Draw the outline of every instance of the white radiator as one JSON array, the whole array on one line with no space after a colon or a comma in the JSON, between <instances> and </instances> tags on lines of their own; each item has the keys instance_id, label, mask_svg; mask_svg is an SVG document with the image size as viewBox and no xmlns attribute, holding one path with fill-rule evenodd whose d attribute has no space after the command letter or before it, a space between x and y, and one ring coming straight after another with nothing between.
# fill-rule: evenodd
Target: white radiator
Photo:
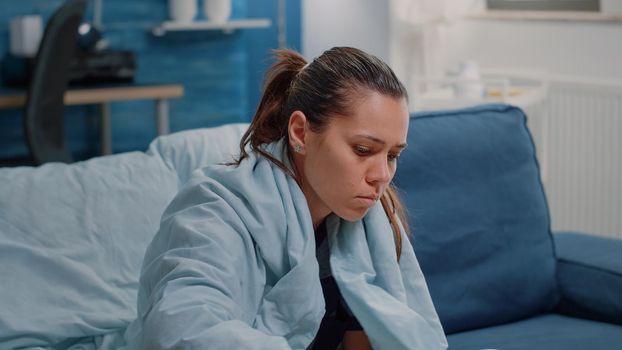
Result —
<instances>
[{"instance_id":1,"label":"white radiator","mask_svg":"<svg viewBox=\"0 0 622 350\"><path fill-rule=\"evenodd\" d=\"M622 83L602 82L593 80L562 78L554 78L550 81L548 97L541 103L525 109L537 148L552 220L552 229L556 231L571 230L622 239Z\"/></svg>"}]
</instances>

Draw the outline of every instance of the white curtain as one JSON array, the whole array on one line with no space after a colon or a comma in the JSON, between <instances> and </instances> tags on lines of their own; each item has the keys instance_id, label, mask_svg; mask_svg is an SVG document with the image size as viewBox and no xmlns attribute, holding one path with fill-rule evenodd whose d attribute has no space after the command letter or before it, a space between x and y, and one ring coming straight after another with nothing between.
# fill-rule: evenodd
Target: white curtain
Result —
<instances>
[{"instance_id":1,"label":"white curtain","mask_svg":"<svg viewBox=\"0 0 622 350\"><path fill-rule=\"evenodd\" d=\"M469 12L483 9L484 4L483 0L390 0L390 9L391 37L389 46L390 54L390 63L398 76L406 86L408 91L415 92L414 78L419 77L442 77L446 68L446 49L449 26Z\"/></svg>"}]
</instances>

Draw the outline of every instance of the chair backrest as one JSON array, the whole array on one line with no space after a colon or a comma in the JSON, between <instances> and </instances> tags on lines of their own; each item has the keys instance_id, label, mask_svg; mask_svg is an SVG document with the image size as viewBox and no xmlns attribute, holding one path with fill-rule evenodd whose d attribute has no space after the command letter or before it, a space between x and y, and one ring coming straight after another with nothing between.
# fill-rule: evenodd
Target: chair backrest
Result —
<instances>
[{"instance_id":1,"label":"chair backrest","mask_svg":"<svg viewBox=\"0 0 622 350\"><path fill-rule=\"evenodd\" d=\"M86 5L86 0L68 0L54 13L48 22L35 59L31 80L29 85L24 116L24 129L28 145L35 162L39 164L51 161L58 161L68 163L74 160L65 146L64 137L64 117L64 94L67 87L70 62L75 52L77 44L78 30Z\"/></svg>"},{"instance_id":2,"label":"chair backrest","mask_svg":"<svg viewBox=\"0 0 622 350\"><path fill-rule=\"evenodd\" d=\"M450 333L511 322L550 310L557 302L558 296L555 272L556 261L549 226L549 217L545 194L540 178L534 145L526 125L526 117L520 109L505 105L486 105L478 107L448 111L418 113L411 118L408 137L409 146L401 155L395 182L403 194L403 200L409 212L413 238L412 242L426 279L434 303L446 333Z\"/></svg>"}]
</instances>

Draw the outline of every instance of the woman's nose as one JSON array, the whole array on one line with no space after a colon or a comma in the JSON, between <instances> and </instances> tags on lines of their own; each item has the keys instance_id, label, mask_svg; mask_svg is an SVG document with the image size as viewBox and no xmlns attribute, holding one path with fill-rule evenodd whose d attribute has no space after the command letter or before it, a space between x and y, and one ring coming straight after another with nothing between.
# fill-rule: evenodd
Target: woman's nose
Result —
<instances>
[{"instance_id":1,"label":"woman's nose","mask_svg":"<svg viewBox=\"0 0 622 350\"><path fill-rule=\"evenodd\" d=\"M373 183L378 183L376 182L384 183L388 183L391 181L392 173L391 166L389 163L388 159L379 157L373 164L369 170L368 175L368 182Z\"/></svg>"}]
</instances>

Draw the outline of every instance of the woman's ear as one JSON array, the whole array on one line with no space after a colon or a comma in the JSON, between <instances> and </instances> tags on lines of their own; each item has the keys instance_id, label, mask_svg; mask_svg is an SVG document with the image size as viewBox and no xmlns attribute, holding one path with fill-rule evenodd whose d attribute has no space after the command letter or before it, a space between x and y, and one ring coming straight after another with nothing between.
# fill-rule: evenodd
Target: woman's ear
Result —
<instances>
[{"instance_id":1,"label":"woman's ear","mask_svg":"<svg viewBox=\"0 0 622 350\"><path fill-rule=\"evenodd\" d=\"M307 119L303 112L299 111L294 111L290 116L288 126L289 140L289 144L292 150L297 153L301 154L305 154L305 140L307 124Z\"/></svg>"}]
</instances>

